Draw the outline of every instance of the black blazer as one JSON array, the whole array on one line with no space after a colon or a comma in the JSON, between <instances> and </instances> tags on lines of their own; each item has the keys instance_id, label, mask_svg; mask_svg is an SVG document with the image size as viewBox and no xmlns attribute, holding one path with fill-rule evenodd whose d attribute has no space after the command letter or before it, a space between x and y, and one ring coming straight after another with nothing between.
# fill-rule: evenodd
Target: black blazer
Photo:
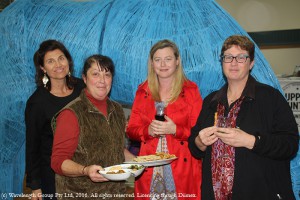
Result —
<instances>
[{"instance_id":1,"label":"black blazer","mask_svg":"<svg viewBox=\"0 0 300 200\"><path fill-rule=\"evenodd\" d=\"M297 154L299 140L298 129L294 116L286 100L279 91L267 85L259 83L250 75L243 93L245 97L236 121L236 125L249 134L261 136L252 150L241 147L236 149L234 180L233 191L233 200L273 200L277 199L290 200L295 199L292 189L290 170L290 160ZM227 87L227 83L223 88L218 91L212 93L204 99L202 110L196 124L191 131L191 135L189 139L189 147L193 156L203 159L202 179L202 200L214 200L214 194L212 185L211 162L211 146L208 146L205 152L200 151L196 146L194 141L200 130L214 125L214 115L219 99L226 99Z\"/></svg>"}]
</instances>

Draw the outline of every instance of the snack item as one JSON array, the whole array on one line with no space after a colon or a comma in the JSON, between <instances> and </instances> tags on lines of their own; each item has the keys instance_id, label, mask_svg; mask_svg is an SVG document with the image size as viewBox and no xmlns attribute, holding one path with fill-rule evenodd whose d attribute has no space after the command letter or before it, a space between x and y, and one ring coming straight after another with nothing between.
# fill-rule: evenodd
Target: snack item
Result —
<instances>
[{"instance_id":1,"label":"snack item","mask_svg":"<svg viewBox=\"0 0 300 200\"><path fill-rule=\"evenodd\" d=\"M173 158L177 157L173 154L170 154L162 152L157 152L156 154L152 154L144 156L137 156L137 157L133 159L133 161L140 162L154 161L159 160L161 160Z\"/></svg>"},{"instance_id":2,"label":"snack item","mask_svg":"<svg viewBox=\"0 0 300 200\"><path fill-rule=\"evenodd\" d=\"M158 152L155 154L161 157L161 159L167 159L173 158L177 157L173 154L166 153L162 152Z\"/></svg>"},{"instance_id":3,"label":"snack item","mask_svg":"<svg viewBox=\"0 0 300 200\"><path fill-rule=\"evenodd\" d=\"M131 165L127 168L130 169L133 171L136 171L144 168L144 166L142 165Z\"/></svg>"},{"instance_id":4,"label":"snack item","mask_svg":"<svg viewBox=\"0 0 300 200\"><path fill-rule=\"evenodd\" d=\"M214 117L214 126L218 125L217 124L217 114L219 113L215 112Z\"/></svg>"},{"instance_id":5,"label":"snack item","mask_svg":"<svg viewBox=\"0 0 300 200\"><path fill-rule=\"evenodd\" d=\"M108 170L107 174L116 174L125 173L125 171L121 168L123 167L116 165L118 166L113 166Z\"/></svg>"},{"instance_id":6,"label":"snack item","mask_svg":"<svg viewBox=\"0 0 300 200\"><path fill-rule=\"evenodd\" d=\"M108 171L106 174L118 174L125 173L125 171L121 169L121 170Z\"/></svg>"},{"instance_id":7,"label":"snack item","mask_svg":"<svg viewBox=\"0 0 300 200\"><path fill-rule=\"evenodd\" d=\"M121 166L117 165L118 166L113 166L108 170L110 171L121 170L123 168Z\"/></svg>"}]
</instances>

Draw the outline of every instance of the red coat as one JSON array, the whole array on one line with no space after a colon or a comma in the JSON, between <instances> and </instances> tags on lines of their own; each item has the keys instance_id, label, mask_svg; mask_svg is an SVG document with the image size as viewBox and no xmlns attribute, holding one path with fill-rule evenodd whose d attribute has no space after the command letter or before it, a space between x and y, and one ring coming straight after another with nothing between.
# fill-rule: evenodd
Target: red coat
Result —
<instances>
[{"instance_id":1,"label":"red coat","mask_svg":"<svg viewBox=\"0 0 300 200\"><path fill-rule=\"evenodd\" d=\"M177 100L166 107L166 115L173 120L176 125L176 136L168 135L166 136L168 148L170 154L175 154L178 158L177 160L173 161L171 165L178 199L200 199L200 192L202 165L201 161L193 158L188 148L188 138L190 135L191 129L195 124L202 106L202 99L200 95L199 90L196 84L190 81L186 81L184 84L183 89ZM141 146L139 155L144 155L155 154L158 142L158 138L151 137L148 133L148 128L155 115L155 106L148 87L148 82L146 81L138 87L133 105L129 122L126 133L131 140L141 141ZM140 177L138 177L135 183L135 199L147 199L140 196L147 195L150 193L150 188L153 170L153 167L148 167ZM193 198L187 198L188 195L197 196Z\"/></svg>"}]
</instances>

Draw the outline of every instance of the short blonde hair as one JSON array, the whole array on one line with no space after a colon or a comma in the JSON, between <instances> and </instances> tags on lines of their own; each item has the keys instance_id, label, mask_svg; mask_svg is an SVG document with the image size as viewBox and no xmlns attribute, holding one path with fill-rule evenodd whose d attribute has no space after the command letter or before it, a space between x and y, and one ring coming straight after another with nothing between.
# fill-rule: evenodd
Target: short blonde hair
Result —
<instances>
[{"instance_id":1,"label":"short blonde hair","mask_svg":"<svg viewBox=\"0 0 300 200\"><path fill-rule=\"evenodd\" d=\"M179 64L177 67L175 74L175 78L172 84L172 95L170 101L170 102L174 102L178 97L182 90L183 85L184 83L187 79L184 73L180 57L179 51L177 46L174 42L165 39L165 40L158 41L157 43L153 45L150 51L149 57L148 60L148 76L147 78L148 82L148 86L154 100L155 101L161 101L161 99L159 93L159 84L157 76L153 68L151 62L152 64L153 57L155 53L157 50L169 47L173 49L176 60L179 60Z\"/></svg>"}]
</instances>

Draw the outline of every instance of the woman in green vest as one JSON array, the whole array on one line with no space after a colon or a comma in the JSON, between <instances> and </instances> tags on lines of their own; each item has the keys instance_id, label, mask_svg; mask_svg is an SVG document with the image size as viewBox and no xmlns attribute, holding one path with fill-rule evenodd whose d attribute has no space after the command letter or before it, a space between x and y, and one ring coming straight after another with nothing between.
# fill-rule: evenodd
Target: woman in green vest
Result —
<instances>
[{"instance_id":1,"label":"woman in green vest","mask_svg":"<svg viewBox=\"0 0 300 200\"><path fill-rule=\"evenodd\" d=\"M113 199L115 195L126 193L125 182L110 182L97 172L105 167L123 163L126 160L131 160L134 156L125 149L125 128L126 120L122 106L108 97L111 88L114 71L114 64L110 58L102 55L93 55L85 61L82 77L86 85L80 96L70 103L55 116L52 123L54 131L54 136L53 151L51 159L51 166L57 174L56 177L56 187L58 195L58 199L63 199L72 197L76 198L83 197L86 199L103 199L104 196Z\"/></svg>"}]
</instances>

